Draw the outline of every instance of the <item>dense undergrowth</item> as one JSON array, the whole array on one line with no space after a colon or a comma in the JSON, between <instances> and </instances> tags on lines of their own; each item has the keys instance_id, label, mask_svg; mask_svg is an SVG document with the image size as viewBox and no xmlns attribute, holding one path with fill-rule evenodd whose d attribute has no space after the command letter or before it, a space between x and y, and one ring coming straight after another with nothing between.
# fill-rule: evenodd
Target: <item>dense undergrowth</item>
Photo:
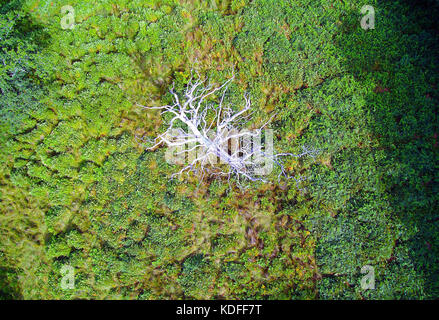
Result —
<instances>
[{"instance_id":1,"label":"dense undergrowth","mask_svg":"<svg viewBox=\"0 0 439 320\"><path fill-rule=\"evenodd\" d=\"M234 299L428 299L439 297L438 230L438 69L437 2L375 1L258 0L184 1L171 0L69 1L30 0L26 1L0 1L0 127L0 294L2 298L47 299ZM147 153L134 136L154 136L164 128L159 114L138 108L135 104L160 105L172 101L167 90L174 81L176 90L183 89L192 68L221 84L234 70L236 77L227 100L239 106L243 92L250 92L256 112L252 121L259 125L277 113L271 125L275 132L275 149L284 152L297 152L303 144L313 146L321 151L317 159L291 160L286 164L290 174L306 177L299 191L294 182L284 185L258 184L244 192L222 181L209 179L200 182L193 178L168 181L175 168L164 161L164 147ZM360 25L360 8L367 3L376 10L376 29L364 31ZM375 290L360 289L361 269L365 264L375 267L376 279ZM75 9L75 28L61 29L61 7L68 4ZM60 285L64 264L75 269L75 289L64 290Z\"/></svg>"}]
</instances>

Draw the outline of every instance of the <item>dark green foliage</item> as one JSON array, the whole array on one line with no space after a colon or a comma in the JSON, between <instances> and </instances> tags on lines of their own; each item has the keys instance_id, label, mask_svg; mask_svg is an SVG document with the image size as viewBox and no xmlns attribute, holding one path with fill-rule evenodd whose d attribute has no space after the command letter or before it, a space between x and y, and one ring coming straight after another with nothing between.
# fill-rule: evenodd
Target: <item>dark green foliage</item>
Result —
<instances>
[{"instance_id":1,"label":"dark green foliage","mask_svg":"<svg viewBox=\"0 0 439 320\"><path fill-rule=\"evenodd\" d=\"M46 36L41 30L41 26L35 24L30 15L20 10L18 1L12 1L0 9L0 37L1 41L0 58L0 125L2 129L2 135L9 134L16 134L32 128L34 125L33 119L28 115L39 107L38 99L43 95L39 87L40 80L38 79L41 73L39 70L41 64L38 60L35 54L39 47L44 46Z\"/></svg>"},{"instance_id":2,"label":"dark green foliage","mask_svg":"<svg viewBox=\"0 0 439 320\"><path fill-rule=\"evenodd\" d=\"M435 144L437 128L437 109L433 104L434 87L437 83L438 66L437 55L431 55L432 51L437 52L437 34L427 30L413 30L414 22L421 9L416 6L411 8L395 3L391 5L379 4L380 23L374 31L364 32L355 28L357 21L353 18L343 21L345 31L339 37L337 42L346 60L346 66L355 78L353 83L362 86L354 94L352 101L344 107L338 103L338 111L347 110L342 114L331 114L332 121L315 128L309 135L314 140L318 132L327 132L333 128L341 128L340 120L347 126L339 134L349 145L326 133L324 145L328 151L346 149L331 158L331 169L323 176L315 172L313 180L317 183L314 189L335 217L326 222L318 221L323 228L317 251L318 262L324 276L321 286L321 298L355 298L394 299L437 298L437 249L438 233L433 231L437 218L437 168L438 153ZM375 265L377 280L377 290L359 291L357 286L345 285L358 283L360 267L366 264ZM344 117L357 109L355 119L366 119L364 128ZM308 100L311 105L320 106L319 95L311 88ZM334 199L328 191L322 193L321 186L330 186L337 195ZM347 137L350 128L354 128L355 136ZM377 137L376 143L371 144L373 135ZM364 91L360 100L355 96Z\"/></svg>"}]
</instances>

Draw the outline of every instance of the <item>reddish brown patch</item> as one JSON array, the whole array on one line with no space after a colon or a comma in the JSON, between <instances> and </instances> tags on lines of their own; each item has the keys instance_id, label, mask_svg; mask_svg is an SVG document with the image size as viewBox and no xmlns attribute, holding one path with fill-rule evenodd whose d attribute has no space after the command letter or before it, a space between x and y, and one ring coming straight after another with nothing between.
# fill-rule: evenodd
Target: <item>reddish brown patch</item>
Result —
<instances>
[{"instance_id":1,"label":"reddish brown patch","mask_svg":"<svg viewBox=\"0 0 439 320\"><path fill-rule=\"evenodd\" d=\"M374 90L375 93L377 93L390 92L390 89L388 88L382 87L378 85Z\"/></svg>"}]
</instances>

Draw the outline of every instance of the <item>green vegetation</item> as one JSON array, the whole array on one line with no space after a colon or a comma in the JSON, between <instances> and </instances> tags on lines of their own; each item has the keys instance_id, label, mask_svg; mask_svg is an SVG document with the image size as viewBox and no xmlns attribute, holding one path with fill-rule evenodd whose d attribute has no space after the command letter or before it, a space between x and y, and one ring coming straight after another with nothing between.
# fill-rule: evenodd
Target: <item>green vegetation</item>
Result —
<instances>
[{"instance_id":1,"label":"green vegetation","mask_svg":"<svg viewBox=\"0 0 439 320\"><path fill-rule=\"evenodd\" d=\"M438 2L425 0L412 5L409 1L253 0L180 1L176 0L73 0L69 1L31 0L0 1L0 299L430 299L439 297L438 128L439 75ZM258 126L277 113L270 127L275 130L275 149L281 152L298 152L303 144L322 150L316 159L289 160L286 165L291 175L306 177L299 192L294 180L286 184L260 184L243 191L220 180L168 180L177 167L164 162L165 148L145 152L135 136L153 137L165 130L160 113L137 108L136 103L157 106L172 102L168 89L175 82L175 91L182 91L193 69L221 84L235 71L236 79L229 91L228 102L239 105L246 90L251 95L255 112L252 121ZM360 25L362 5L372 5L376 10L375 30L363 30ZM375 290L363 290L360 285L362 266L373 265L376 277ZM61 6L70 5L75 9L75 28L61 28ZM64 264L74 267L75 288L65 290L60 286Z\"/></svg>"}]
</instances>

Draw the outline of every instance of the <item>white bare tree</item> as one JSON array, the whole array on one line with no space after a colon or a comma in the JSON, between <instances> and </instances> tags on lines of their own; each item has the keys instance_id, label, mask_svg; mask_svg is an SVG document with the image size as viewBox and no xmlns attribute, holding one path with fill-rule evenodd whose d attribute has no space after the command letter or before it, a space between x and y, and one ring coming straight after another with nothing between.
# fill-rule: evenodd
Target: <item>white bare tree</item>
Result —
<instances>
[{"instance_id":1,"label":"white bare tree","mask_svg":"<svg viewBox=\"0 0 439 320\"><path fill-rule=\"evenodd\" d=\"M173 86L170 91L173 97L173 104L156 107L150 107L138 104L138 106L147 109L159 109L163 115L167 113L173 115L167 125L167 130L153 140L141 139L143 143L147 142L151 144L146 150L153 150L161 145L180 150L176 155L188 155L188 160L179 172L174 173L172 177L192 172L200 176L201 181L206 174L216 176L226 176L229 182L231 177L236 177L239 187L242 180L267 182L268 178L262 177L270 172L261 169L261 163L275 164L280 170L278 180L283 176L288 179L292 178L298 182L302 179L298 179L288 176L280 158L285 156L302 157L306 155L315 156L316 150L304 148L301 154L285 153L273 154L273 148L266 144L263 152L260 140L262 131L274 116L257 129L246 130L245 126L253 112L249 112L251 108L251 101L248 94L244 94L245 106L236 112L229 105L225 105L225 97L229 84L234 80L233 76L219 87L205 81L191 77L181 98L175 91ZM182 124L188 126L186 131L181 128ZM211 100L214 95L221 98ZM215 160L219 157L219 164Z\"/></svg>"}]
</instances>

